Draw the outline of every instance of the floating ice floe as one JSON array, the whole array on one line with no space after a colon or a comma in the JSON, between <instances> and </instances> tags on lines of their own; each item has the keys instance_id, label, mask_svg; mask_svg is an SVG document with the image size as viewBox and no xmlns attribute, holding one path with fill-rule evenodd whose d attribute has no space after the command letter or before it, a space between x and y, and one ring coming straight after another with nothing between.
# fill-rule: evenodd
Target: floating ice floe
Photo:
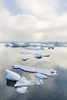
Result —
<instances>
[{"instance_id":1,"label":"floating ice floe","mask_svg":"<svg viewBox=\"0 0 67 100\"><path fill-rule=\"evenodd\" d=\"M44 84L43 80L42 79L38 81L37 80L36 85L40 85Z\"/></svg>"},{"instance_id":2,"label":"floating ice floe","mask_svg":"<svg viewBox=\"0 0 67 100\"><path fill-rule=\"evenodd\" d=\"M27 42L23 43L25 44L21 44L14 42L10 43L13 45L10 47L27 47L31 45Z\"/></svg>"},{"instance_id":3,"label":"floating ice floe","mask_svg":"<svg viewBox=\"0 0 67 100\"><path fill-rule=\"evenodd\" d=\"M35 54L35 56L34 54L35 58L40 59L42 58L42 54Z\"/></svg>"},{"instance_id":4,"label":"floating ice floe","mask_svg":"<svg viewBox=\"0 0 67 100\"><path fill-rule=\"evenodd\" d=\"M49 78L45 75L38 73L36 73L35 77L39 78L40 79L46 79Z\"/></svg>"},{"instance_id":5,"label":"floating ice floe","mask_svg":"<svg viewBox=\"0 0 67 100\"><path fill-rule=\"evenodd\" d=\"M50 57L50 55L43 55L43 57Z\"/></svg>"},{"instance_id":6,"label":"floating ice floe","mask_svg":"<svg viewBox=\"0 0 67 100\"><path fill-rule=\"evenodd\" d=\"M6 68L7 76L6 74L6 79L10 80L14 80L15 81L20 80L20 78L21 78L19 74L16 73L7 69Z\"/></svg>"},{"instance_id":7,"label":"floating ice floe","mask_svg":"<svg viewBox=\"0 0 67 100\"><path fill-rule=\"evenodd\" d=\"M53 69L41 69L33 67L26 66L18 65L13 65L13 67L17 69L18 68L19 68L25 71L30 72L38 73L43 74L47 76L53 76L57 75L57 71Z\"/></svg>"},{"instance_id":8,"label":"floating ice floe","mask_svg":"<svg viewBox=\"0 0 67 100\"><path fill-rule=\"evenodd\" d=\"M27 93L28 92L27 88L29 87L19 87L21 88L17 88L16 91L21 94Z\"/></svg>"},{"instance_id":9,"label":"floating ice floe","mask_svg":"<svg viewBox=\"0 0 67 100\"><path fill-rule=\"evenodd\" d=\"M15 87L23 86L27 86L31 85L31 82L29 81L24 77L22 77L19 81L18 80L14 86Z\"/></svg>"},{"instance_id":10,"label":"floating ice floe","mask_svg":"<svg viewBox=\"0 0 67 100\"><path fill-rule=\"evenodd\" d=\"M28 58L25 57L21 59L24 61L25 61L29 59L30 58Z\"/></svg>"},{"instance_id":11,"label":"floating ice floe","mask_svg":"<svg viewBox=\"0 0 67 100\"><path fill-rule=\"evenodd\" d=\"M44 48L42 47L26 47L26 49L31 50L44 50Z\"/></svg>"},{"instance_id":12,"label":"floating ice floe","mask_svg":"<svg viewBox=\"0 0 67 100\"><path fill-rule=\"evenodd\" d=\"M9 43L8 45L7 43L3 46L8 47L9 47Z\"/></svg>"},{"instance_id":13,"label":"floating ice floe","mask_svg":"<svg viewBox=\"0 0 67 100\"><path fill-rule=\"evenodd\" d=\"M28 55L33 53L27 52L21 52L21 54L23 54Z\"/></svg>"},{"instance_id":14,"label":"floating ice floe","mask_svg":"<svg viewBox=\"0 0 67 100\"><path fill-rule=\"evenodd\" d=\"M48 47L47 45L48 49L54 49L54 45L48 45Z\"/></svg>"}]
</instances>

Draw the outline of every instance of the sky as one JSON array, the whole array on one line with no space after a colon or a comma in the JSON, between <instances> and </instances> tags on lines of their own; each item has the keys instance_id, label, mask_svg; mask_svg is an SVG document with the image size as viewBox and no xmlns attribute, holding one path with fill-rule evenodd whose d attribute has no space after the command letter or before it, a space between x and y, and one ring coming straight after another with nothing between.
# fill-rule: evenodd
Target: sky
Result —
<instances>
[{"instance_id":1,"label":"sky","mask_svg":"<svg viewBox=\"0 0 67 100\"><path fill-rule=\"evenodd\" d=\"M48 41L62 41L67 42L67 0L0 0L0 41L30 41L28 42L33 41L43 41L41 42Z\"/></svg>"}]
</instances>

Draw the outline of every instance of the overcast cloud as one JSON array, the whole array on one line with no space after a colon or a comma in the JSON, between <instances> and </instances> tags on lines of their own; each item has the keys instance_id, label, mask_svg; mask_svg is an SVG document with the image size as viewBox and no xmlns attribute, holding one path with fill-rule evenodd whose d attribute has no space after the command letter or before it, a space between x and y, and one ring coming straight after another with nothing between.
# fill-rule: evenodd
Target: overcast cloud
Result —
<instances>
[{"instance_id":1,"label":"overcast cloud","mask_svg":"<svg viewBox=\"0 0 67 100\"><path fill-rule=\"evenodd\" d=\"M19 41L67 41L67 8L66 4L67 6L67 1L65 0L13 0L9 2L8 1L10 0L0 0L0 41L16 41L14 40ZM12 7L13 5L13 9Z\"/></svg>"}]
</instances>

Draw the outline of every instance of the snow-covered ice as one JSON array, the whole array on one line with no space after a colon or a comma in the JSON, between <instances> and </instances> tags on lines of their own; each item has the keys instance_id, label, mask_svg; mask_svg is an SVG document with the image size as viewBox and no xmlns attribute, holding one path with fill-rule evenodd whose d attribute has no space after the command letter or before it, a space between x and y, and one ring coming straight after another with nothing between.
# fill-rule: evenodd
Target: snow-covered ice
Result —
<instances>
[{"instance_id":1,"label":"snow-covered ice","mask_svg":"<svg viewBox=\"0 0 67 100\"><path fill-rule=\"evenodd\" d=\"M28 72L35 72L33 73L37 72L35 67L24 66L20 65L14 65L12 66L16 69L18 69L18 68Z\"/></svg>"},{"instance_id":2,"label":"snow-covered ice","mask_svg":"<svg viewBox=\"0 0 67 100\"><path fill-rule=\"evenodd\" d=\"M40 85L44 84L43 80L42 79L38 81L37 80L36 85Z\"/></svg>"},{"instance_id":3,"label":"snow-covered ice","mask_svg":"<svg viewBox=\"0 0 67 100\"><path fill-rule=\"evenodd\" d=\"M14 72L7 69L6 68L7 76L6 74L6 79L15 81L20 80L21 76L20 78L20 75Z\"/></svg>"},{"instance_id":4,"label":"snow-covered ice","mask_svg":"<svg viewBox=\"0 0 67 100\"><path fill-rule=\"evenodd\" d=\"M28 92L27 88L29 87L19 87L21 88L17 88L16 91L21 94L27 93Z\"/></svg>"},{"instance_id":5,"label":"snow-covered ice","mask_svg":"<svg viewBox=\"0 0 67 100\"><path fill-rule=\"evenodd\" d=\"M31 82L29 81L24 77L22 77L19 81L18 80L14 86L16 87L21 86L27 86L31 85Z\"/></svg>"},{"instance_id":6,"label":"snow-covered ice","mask_svg":"<svg viewBox=\"0 0 67 100\"><path fill-rule=\"evenodd\" d=\"M25 71L30 72L38 73L43 74L47 76L53 76L57 75L57 71L53 69L41 69L33 67L26 66L18 65L13 65L13 67L17 69L18 68L19 68Z\"/></svg>"},{"instance_id":7,"label":"snow-covered ice","mask_svg":"<svg viewBox=\"0 0 67 100\"><path fill-rule=\"evenodd\" d=\"M35 77L42 79L44 79L49 78L47 76L39 73L36 73Z\"/></svg>"}]
</instances>

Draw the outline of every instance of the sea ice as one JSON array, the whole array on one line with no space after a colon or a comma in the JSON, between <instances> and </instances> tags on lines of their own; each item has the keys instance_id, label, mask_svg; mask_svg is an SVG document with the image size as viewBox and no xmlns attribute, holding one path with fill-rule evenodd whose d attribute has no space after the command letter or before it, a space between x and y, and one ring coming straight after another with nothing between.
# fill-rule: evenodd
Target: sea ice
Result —
<instances>
[{"instance_id":1,"label":"sea ice","mask_svg":"<svg viewBox=\"0 0 67 100\"><path fill-rule=\"evenodd\" d=\"M24 77L22 77L19 81L18 80L14 86L16 87L21 86L27 86L31 85L31 82L29 81Z\"/></svg>"},{"instance_id":2,"label":"sea ice","mask_svg":"<svg viewBox=\"0 0 67 100\"><path fill-rule=\"evenodd\" d=\"M7 43L3 46L8 47L9 47L9 43L8 45Z\"/></svg>"},{"instance_id":3,"label":"sea ice","mask_svg":"<svg viewBox=\"0 0 67 100\"><path fill-rule=\"evenodd\" d=\"M44 50L44 48L42 47L26 47L26 49L31 50Z\"/></svg>"},{"instance_id":4,"label":"sea ice","mask_svg":"<svg viewBox=\"0 0 67 100\"><path fill-rule=\"evenodd\" d=\"M25 71L30 72L38 73L48 76L54 76L58 74L56 73L57 71L53 69L41 69L33 67L26 66L18 65L13 65L13 67L17 69L18 68L19 68Z\"/></svg>"},{"instance_id":5,"label":"sea ice","mask_svg":"<svg viewBox=\"0 0 67 100\"><path fill-rule=\"evenodd\" d=\"M21 78L19 74L16 73L7 69L6 68L7 76L6 74L6 79L10 80L14 80L15 81L20 80L20 78Z\"/></svg>"},{"instance_id":6,"label":"sea ice","mask_svg":"<svg viewBox=\"0 0 67 100\"><path fill-rule=\"evenodd\" d=\"M21 54L25 54L26 55L31 54L33 53L27 52L21 52Z\"/></svg>"},{"instance_id":7,"label":"sea ice","mask_svg":"<svg viewBox=\"0 0 67 100\"><path fill-rule=\"evenodd\" d=\"M18 68L28 72L35 72L33 73L37 72L36 68L34 67L25 66L19 65L14 65L12 66L16 69L18 69Z\"/></svg>"},{"instance_id":8,"label":"sea ice","mask_svg":"<svg viewBox=\"0 0 67 100\"><path fill-rule=\"evenodd\" d=\"M43 55L43 57L50 57L50 55Z\"/></svg>"},{"instance_id":9,"label":"sea ice","mask_svg":"<svg viewBox=\"0 0 67 100\"><path fill-rule=\"evenodd\" d=\"M38 73L34 76L41 79L45 79L49 77L46 77L48 76Z\"/></svg>"},{"instance_id":10,"label":"sea ice","mask_svg":"<svg viewBox=\"0 0 67 100\"><path fill-rule=\"evenodd\" d=\"M37 80L36 85L40 85L44 84L43 80L42 79L38 81Z\"/></svg>"},{"instance_id":11,"label":"sea ice","mask_svg":"<svg viewBox=\"0 0 67 100\"><path fill-rule=\"evenodd\" d=\"M48 47L47 45L48 49L54 49L54 45L48 45Z\"/></svg>"},{"instance_id":12,"label":"sea ice","mask_svg":"<svg viewBox=\"0 0 67 100\"><path fill-rule=\"evenodd\" d=\"M40 59L42 58L42 54L35 54L35 58Z\"/></svg>"},{"instance_id":13,"label":"sea ice","mask_svg":"<svg viewBox=\"0 0 67 100\"><path fill-rule=\"evenodd\" d=\"M30 58L28 58L25 57L21 59L24 61L25 61L29 59Z\"/></svg>"},{"instance_id":14,"label":"sea ice","mask_svg":"<svg viewBox=\"0 0 67 100\"><path fill-rule=\"evenodd\" d=\"M16 91L21 94L27 93L28 92L27 88L29 87L19 87L21 88L17 88Z\"/></svg>"}]
</instances>

